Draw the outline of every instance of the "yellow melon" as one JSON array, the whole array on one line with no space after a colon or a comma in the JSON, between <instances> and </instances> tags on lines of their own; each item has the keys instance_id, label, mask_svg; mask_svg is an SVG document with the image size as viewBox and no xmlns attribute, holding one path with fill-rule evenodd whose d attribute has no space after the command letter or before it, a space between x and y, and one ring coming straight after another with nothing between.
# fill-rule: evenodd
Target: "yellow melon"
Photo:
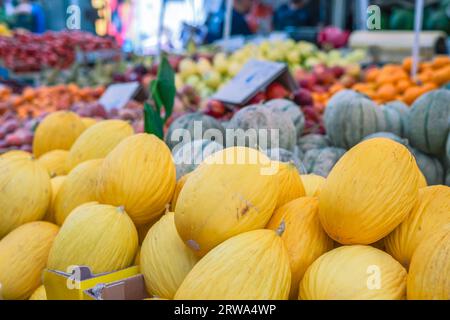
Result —
<instances>
[{"instance_id":1,"label":"yellow melon","mask_svg":"<svg viewBox=\"0 0 450 320\"><path fill-rule=\"evenodd\" d=\"M170 210L174 211L175 210L175 206L178 199L179 195L187 180L191 173L188 173L183 176L177 181L176 186L174 191L173 196L171 200Z\"/></svg>"},{"instance_id":2,"label":"yellow melon","mask_svg":"<svg viewBox=\"0 0 450 320\"><path fill-rule=\"evenodd\" d=\"M283 223L285 229L281 236L288 252L292 276L290 294L290 299L296 299L298 296L298 285L308 267L320 256L333 248L333 242L324 231L320 223L318 216L318 200L314 197L303 197L292 201L277 209L266 227L276 231Z\"/></svg>"},{"instance_id":3,"label":"yellow melon","mask_svg":"<svg viewBox=\"0 0 450 320\"><path fill-rule=\"evenodd\" d=\"M293 163L286 162L282 162L274 161L278 167L278 171L276 175L278 180L279 190L279 196L278 196L276 208L278 208L291 201L300 197L305 196L305 190L299 173L297 169Z\"/></svg>"},{"instance_id":4,"label":"yellow melon","mask_svg":"<svg viewBox=\"0 0 450 320\"><path fill-rule=\"evenodd\" d=\"M174 214L170 212L162 217L149 231L142 245L140 263L141 271L145 279L147 290L150 294L165 298L172 299L183 280L198 260L190 248L188 248L178 234L175 227Z\"/></svg>"},{"instance_id":5,"label":"yellow melon","mask_svg":"<svg viewBox=\"0 0 450 320\"><path fill-rule=\"evenodd\" d=\"M326 180L324 177L317 175L313 174L310 174L306 175L301 175L301 177L305 190L307 196L318 196L320 193L320 191Z\"/></svg>"},{"instance_id":6,"label":"yellow melon","mask_svg":"<svg viewBox=\"0 0 450 320\"><path fill-rule=\"evenodd\" d=\"M18 150L12 150L0 155L0 158L8 159L19 158L31 158L32 156L32 154L26 151Z\"/></svg>"},{"instance_id":7,"label":"yellow melon","mask_svg":"<svg viewBox=\"0 0 450 320\"><path fill-rule=\"evenodd\" d=\"M86 128L88 128L96 124L97 122L97 120L93 118L89 117L82 117L82 121Z\"/></svg>"},{"instance_id":8,"label":"yellow melon","mask_svg":"<svg viewBox=\"0 0 450 320\"><path fill-rule=\"evenodd\" d=\"M419 180L418 185L419 189L421 188L428 187L427 182L425 177L420 169L418 169Z\"/></svg>"},{"instance_id":9,"label":"yellow melon","mask_svg":"<svg viewBox=\"0 0 450 320\"><path fill-rule=\"evenodd\" d=\"M412 256L418 245L423 239L439 230L444 225L450 223L450 187L438 185L427 187L419 190L418 200L415 205L412 211L404 221L392 232L386 237L385 241L387 252L406 267L408 267Z\"/></svg>"},{"instance_id":10,"label":"yellow melon","mask_svg":"<svg viewBox=\"0 0 450 320\"><path fill-rule=\"evenodd\" d=\"M51 184L52 196L50 204L46 214L43 219L50 222L55 223L54 212L54 208L56 196L58 193L61 186L65 180L67 176L57 176L51 179Z\"/></svg>"},{"instance_id":11,"label":"yellow melon","mask_svg":"<svg viewBox=\"0 0 450 320\"><path fill-rule=\"evenodd\" d=\"M386 236L404 220L414 205L418 194L418 175L414 158L407 148L398 143L386 138L374 138L362 142L351 149L341 158L332 170L320 192L319 199L319 216L322 224L327 233L335 240L343 244L369 244L377 241Z\"/></svg>"},{"instance_id":12,"label":"yellow melon","mask_svg":"<svg viewBox=\"0 0 450 320\"><path fill-rule=\"evenodd\" d=\"M100 202L118 206L123 205L130 216L136 224L145 224L164 212L166 205L171 201L176 182L175 165L170 151L165 143L154 135L144 134L138 134L124 139L105 159L100 170L99 177L98 198Z\"/></svg>"},{"instance_id":13,"label":"yellow melon","mask_svg":"<svg viewBox=\"0 0 450 320\"><path fill-rule=\"evenodd\" d=\"M423 240L416 249L412 257L409 270L407 286L407 298L411 300L450 300L450 234L450 224L447 224L445 227Z\"/></svg>"},{"instance_id":14,"label":"yellow melon","mask_svg":"<svg viewBox=\"0 0 450 320\"><path fill-rule=\"evenodd\" d=\"M47 300L46 291L44 285L42 285L36 289L30 297L29 300Z\"/></svg>"},{"instance_id":15,"label":"yellow melon","mask_svg":"<svg viewBox=\"0 0 450 320\"><path fill-rule=\"evenodd\" d=\"M49 206L51 198L51 189L50 178L46 170L38 163L30 158L22 158L8 159L0 158L0 239L9 232L21 225L28 222L39 220L43 218Z\"/></svg>"},{"instance_id":16,"label":"yellow melon","mask_svg":"<svg viewBox=\"0 0 450 320\"><path fill-rule=\"evenodd\" d=\"M38 158L42 155L48 152L56 149L69 150L78 137L86 128L81 118L76 113L69 111L57 111L47 116L38 126L35 132L33 143L33 154Z\"/></svg>"},{"instance_id":17,"label":"yellow melon","mask_svg":"<svg viewBox=\"0 0 450 320\"><path fill-rule=\"evenodd\" d=\"M307 270L300 284L299 293L299 299L306 300L392 300L404 299L406 294L406 281L407 275L406 271L399 262L394 259L388 254L371 246L357 245L351 246L342 246L326 253L313 262Z\"/></svg>"},{"instance_id":18,"label":"yellow melon","mask_svg":"<svg viewBox=\"0 0 450 320\"><path fill-rule=\"evenodd\" d=\"M55 240L50 252L48 260L48 268L56 270L66 271L69 266L74 265L82 265L89 266L93 273L111 272L129 267L133 262L138 245L138 238L136 229L132 221L122 207L116 207L94 203L87 203L78 207L68 216Z\"/></svg>"},{"instance_id":19,"label":"yellow melon","mask_svg":"<svg viewBox=\"0 0 450 320\"><path fill-rule=\"evenodd\" d=\"M49 252L55 238L59 230L58 226L47 222L38 221L28 223L21 226L14 230L0 241L0 283L2 284L3 298L8 299L26 299L41 285L41 275L46 265Z\"/></svg>"},{"instance_id":20,"label":"yellow melon","mask_svg":"<svg viewBox=\"0 0 450 320\"><path fill-rule=\"evenodd\" d=\"M68 150L53 150L46 153L39 157L38 161L41 165L47 169L49 174L51 177L64 175L67 173L66 168L65 162L68 155Z\"/></svg>"},{"instance_id":21,"label":"yellow melon","mask_svg":"<svg viewBox=\"0 0 450 320\"><path fill-rule=\"evenodd\" d=\"M84 203L94 201L96 200L97 181L98 173L103 161L104 160L99 159L95 160L90 160L80 164L68 174L59 189L54 201L53 212L55 221L58 225L62 225L65 220L74 208Z\"/></svg>"},{"instance_id":22,"label":"yellow melon","mask_svg":"<svg viewBox=\"0 0 450 320\"><path fill-rule=\"evenodd\" d=\"M106 120L98 123L85 130L78 138L72 146L68 155L66 164L68 172L82 162L93 159L101 159L105 157L125 138L133 134L133 129L128 122L120 120Z\"/></svg>"},{"instance_id":23,"label":"yellow melon","mask_svg":"<svg viewBox=\"0 0 450 320\"><path fill-rule=\"evenodd\" d=\"M272 166L272 162L262 153L253 149L242 147L231 147L218 152L207 158L190 176L183 188L178 198L175 210L175 221L177 229L182 239L200 256L204 255L211 249L227 239L240 233L265 227L274 211L278 197L278 180Z\"/></svg>"},{"instance_id":24,"label":"yellow melon","mask_svg":"<svg viewBox=\"0 0 450 320\"><path fill-rule=\"evenodd\" d=\"M212 299L223 300L274 300L288 299L291 280L291 274L288 255L281 239L275 231L264 229L266 230L254 230L240 234L225 241L213 249L197 263L185 278L175 295L174 299L187 300L208 300Z\"/></svg>"},{"instance_id":25,"label":"yellow melon","mask_svg":"<svg viewBox=\"0 0 450 320\"><path fill-rule=\"evenodd\" d=\"M148 232L153 225L157 222L158 222L162 215L159 215L153 219L149 222L145 224L136 226L138 234L139 244L142 244Z\"/></svg>"}]
</instances>

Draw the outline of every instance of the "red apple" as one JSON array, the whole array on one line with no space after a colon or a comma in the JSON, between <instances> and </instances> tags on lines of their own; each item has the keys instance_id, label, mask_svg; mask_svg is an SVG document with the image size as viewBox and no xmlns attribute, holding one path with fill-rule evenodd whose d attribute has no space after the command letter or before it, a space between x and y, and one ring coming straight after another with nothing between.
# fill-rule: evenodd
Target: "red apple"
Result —
<instances>
[{"instance_id":1,"label":"red apple","mask_svg":"<svg viewBox=\"0 0 450 320\"><path fill-rule=\"evenodd\" d=\"M297 105L302 106L309 105L313 105L313 99L310 91L306 89L302 88L298 89L294 92L294 101Z\"/></svg>"},{"instance_id":2,"label":"red apple","mask_svg":"<svg viewBox=\"0 0 450 320\"><path fill-rule=\"evenodd\" d=\"M266 96L268 100L277 99L287 98L290 94L290 92L282 85L279 83L275 82L271 84L270 84L266 90Z\"/></svg>"},{"instance_id":3,"label":"red apple","mask_svg":"<svg viewBox=\"0 0 450 320\"><path fill-rule=\"evenodd\" d=\"M261 91L262 92L259 92L247 103L248 105L261 103L267 100L266 94L265 93Z\"/></svg>"},{"instance_id":4,"label":"red apple","mask_svg":"<svg viewBox=\"0 0 450 320\"><path fill-rule=\"evenodd\" d=\"M220 101L216 100L209 100L206 107L205 114L216 118L220 118L224 116L226 114L227 110L227 109L224 104Z\"/></svg>"}]
</instances>

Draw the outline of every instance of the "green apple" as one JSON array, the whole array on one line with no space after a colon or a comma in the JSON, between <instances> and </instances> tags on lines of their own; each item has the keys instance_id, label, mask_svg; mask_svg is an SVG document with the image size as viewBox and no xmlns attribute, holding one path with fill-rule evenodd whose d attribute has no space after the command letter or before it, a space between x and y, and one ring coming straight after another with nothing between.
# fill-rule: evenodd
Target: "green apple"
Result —
<instances>
[{"instance_id":1,"label":"green apple","mask_svg":"<svg viewBox=\"0 0 450 320\"><path fill-rule=\"evenodd\" d=\"M197 69L200 74L204 74L208 72L212 69L212 66L209 60L205 58L200 58L197 63Z\"/></svg>"},{"instance_id":2,"label":"green apple","mask_svg":"<svg viewBox=\"0 0 450 320\"><path fill-rule=\"evenodd\" d=\"M197 67L195 63L192 59L188 58L186 58L182 60L179 65L179 74L180 74L182 78L186 79L191 76L196 74L198 72Z\"/></svg>"},{"instance_id":3,"label":"green apple","mask_svg":"<svg viewBox=\"0 0 450 320\"><path fill-rule=\"evenodd\" d=\"M218 71L211 70L213 71L210 71L204 75L204 81L208 87L215 89L221 84L222 80L220 73L216 72Z\"/></svg>"}]
</instances>

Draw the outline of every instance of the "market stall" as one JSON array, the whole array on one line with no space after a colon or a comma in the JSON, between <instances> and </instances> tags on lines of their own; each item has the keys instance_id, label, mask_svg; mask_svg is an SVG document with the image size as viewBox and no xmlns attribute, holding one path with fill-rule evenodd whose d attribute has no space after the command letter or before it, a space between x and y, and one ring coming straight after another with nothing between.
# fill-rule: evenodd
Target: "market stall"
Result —
<instances>
[{"instance_id":1,"label":"market stall","mask_svg":"<svg viewBox=\"0 0 450 320\"><path fill-rule=\"evenodd\" d=\"M39 35L21 30L8 30L0 39L2 70L0 96L0 299L11 300L349 300L450 299L450 57L445 43L449 37L441 18L444 7L450 9L450 3L415 1L412 26L393 31L401 19L408 20L410 15L393 6L389 29L370 30L364 24L364 9L370 17L369 1L345 4L348 9L331 13L339 1L300 6L271 6L259 1L243 14L246 1L224 1L221 40L211 43L197 43L209 30L202 0L182 5L194 9L185 47L170 49L170 37L165 34L169 1L158 2L159 21L153 21L151 39L157 39L150 55L143 55L143 40L133 43L133 35L117 27L139 11L129 2L94 7L102 12L117 11L117 18L102 36L80 31L52 31ZM281 8L278 13L292 22L320 9L328 26L293 27L268 33L268 18ZM261 31L250 36L236 35L236 19L250 20L249 28ZM351 13L355 25L346 30L344 15ZM145 31L139 21L128 30ZM424 15L435 19L423 25ZM144 8L146 3L137 1L134 5ZM313 34L315 42L304 40Z\"/></svg>"}]
</instances>

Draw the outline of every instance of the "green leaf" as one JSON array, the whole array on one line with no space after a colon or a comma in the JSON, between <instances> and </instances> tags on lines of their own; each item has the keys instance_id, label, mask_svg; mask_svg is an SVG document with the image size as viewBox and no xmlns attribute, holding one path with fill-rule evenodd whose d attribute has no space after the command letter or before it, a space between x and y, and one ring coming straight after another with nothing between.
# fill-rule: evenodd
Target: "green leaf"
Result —
<instances>
[{"instance_id":1,"label":"green leaf","mask_svg":"<svg viewBox=\"0 0 450 320\"><path fill-rule=\"evenodd\" d=\"M162 139L164 138L163 127L163 122L159 113L150 104L146 103L144 105L144 131L149 134L153 134Z\"/></svg>"},{"instance_id":2,"label":"green leaf","mask_svg":"<svg viewBox=\"0 0 450 320\"><path fill-rule=\"evenodd\" d=\"M171 114L173 109L174 101L176 95L175 78L175 73L173 69L168 61L166 56L163 54L158 71L157 80L157 95L160 103L164 106L165 112L165 121L169 118Z\"/></svg>"}]
</instances>

